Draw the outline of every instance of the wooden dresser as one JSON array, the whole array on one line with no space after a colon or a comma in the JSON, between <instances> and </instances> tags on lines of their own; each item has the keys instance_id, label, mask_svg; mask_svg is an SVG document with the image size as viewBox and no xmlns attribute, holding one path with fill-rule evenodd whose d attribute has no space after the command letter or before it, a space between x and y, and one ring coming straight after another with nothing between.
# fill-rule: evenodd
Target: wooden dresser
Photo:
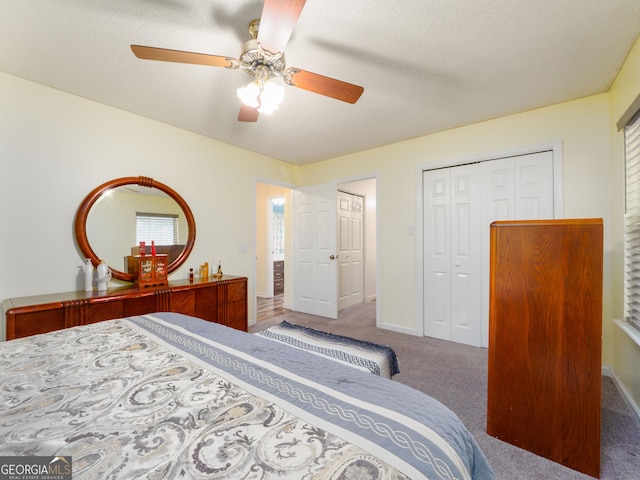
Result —
<instances>
[{"instance_id":1,"label":"wooden dresser","mask_svg":"<svg viewBox=\"0 0 640 480\"><path fill-rule=\"evenodd\" d=\"M1 304L6 315L6 339L8 340L75 326L124 317L163 311L167 311L186 314L241 330L247 331L248 325L247 296L247 277L222 276L224 277L190 281L186 280L172 281L166 286L158 287L139 287L135 286L110 289L104 292L87 292L81 291L8 299Z\"/></svg>"},{"instance_id":2,"label":"wooden dresser","mask_svg":"<svg viewBox=\"0 0 640 480\"><path fill-rule=\"evenodd\" d=\"M284 261L280 260L281 261L273 261L273 271L274 291L274 295L282 294L284 291Z\"/></svg>"},{"instance_id":3,"label":"wooden dresser","mask_svg":"<svg viewBox=\"0 0 640 480\"><path fill-rule=\"evenodd\" d=\"M601 218L575 220L523 221L502 221L491 224L490 251L490 286L487 432L492 436L599 479L600 466L601 360L603 261L603 227Z\"/></svg>"}]
</instances>

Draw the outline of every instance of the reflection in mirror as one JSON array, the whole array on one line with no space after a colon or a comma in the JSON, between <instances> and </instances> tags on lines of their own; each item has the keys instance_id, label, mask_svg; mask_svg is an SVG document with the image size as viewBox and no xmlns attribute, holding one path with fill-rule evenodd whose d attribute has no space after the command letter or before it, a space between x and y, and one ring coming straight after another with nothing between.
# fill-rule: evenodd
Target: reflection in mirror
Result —
<instances>
[{"instance_id":1,"label":"reflection in mirror","mask_svg":"<svg viewBox=\"0 0 640 480\"><path fill-rule=\"evenodd\" d=\"M284 198L272 198L272 243L273 261L284 260Z\"/></svg>"},{"instance_id":2,"label":"reflection in mirror","mask_svg":"<svg viewBox=\"0 0 640 480\"><path fill-rule=\"evenodd\" d=\"M147 253L150 254L150 241L155 240L157 253L165 253L169 255L168 273L174 271L185 261L192 249L195 241L195 222L190 209L182 197L169 187L148 177L139 176L116 179L101 185L88 194L78 209L75 221L76 240L82 254L96 266L102 258L110 266L114 278L127 281L137 280L132 265L138 266L133 256L139 253L138 243L143 239L147 245ZM153 221L162 217L171 219L171 233L166 241L161 240L162 232L146 232L146 236L140 237L140 229L136 227L142 215Z\"/></svg>"},{"instance_id":3,"label":"reflection in mirror","mask_svg":"<svg viewBox=\"0 0 640 480\"><path fill-rule=\"evenodd\" d=\"M91 209L86 221L87 238L92 247L110 267L126 272L130 272L127 257L138 253L139 235L136 228L137 224L137 216L142 213L149 214L160 214L168 217L177 216L177 241L163 241L160 237L163 232L149 233L141 237L149 248L153 239L157 247L177 245L181 251L187 240L188 228L184 214L177 202L160 190L153 188L133 188L129 186L123 186L105 192L94 205ZM174 255L169 258L169 262L175 259Z\"/></svg>"}]
</instances>

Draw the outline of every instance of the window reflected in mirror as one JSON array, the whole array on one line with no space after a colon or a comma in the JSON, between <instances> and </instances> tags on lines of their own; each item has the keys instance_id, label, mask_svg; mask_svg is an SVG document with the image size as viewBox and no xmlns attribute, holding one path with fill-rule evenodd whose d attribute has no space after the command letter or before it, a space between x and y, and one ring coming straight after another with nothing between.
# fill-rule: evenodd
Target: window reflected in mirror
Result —
<instances>
[{"instance_id":1,"label":"window reflected in mirror","mask_svg":"<svg viewBox=\"0 0 640 480\"><path fill-rule=\"evenodd\" d=\"M143 242L150 245L152 241L158 246L179 244L179 224L178 220L179 216L176 214L136 212L136 244Z\"/></svg>"},{"instance_id":2,"label":"window reflected in mirror","mask_svg":"<svg viewBox=\"0 0 640 480\"><path fill-rule=\"evenodd\" d=\"M273 260L284 260L284 235L285 231L284 212L284 198L272 198L272 222Z\"/></svg>"}]
</instances>

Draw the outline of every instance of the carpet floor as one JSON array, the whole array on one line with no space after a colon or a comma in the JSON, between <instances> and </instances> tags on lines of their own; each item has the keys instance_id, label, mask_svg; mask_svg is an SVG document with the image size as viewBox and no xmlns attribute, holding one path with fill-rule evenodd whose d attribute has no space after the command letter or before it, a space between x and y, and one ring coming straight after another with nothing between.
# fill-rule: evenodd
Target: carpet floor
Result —
<instances>
[{"instance_id":1,"label":"carpet floor","mask_svg":"<svg viewBox=\"0 0 640 480\"><path fill-rule=\"evenodd\" d=\"M375 320L375 303L364 303L341 310L338 321L296 312L290 312L269 318L250 327L250 332L255 332L286 320L291 323L351 337L387 345L393 348L398 356L400 371L393 379L428 394L446 405L458 415L474 436L491 464L499 480L587 480L593 478L492 437L486 433L487 386L487 368L488 354L486 349L425 337L419 337L377 328ZM640 479L640 420L620 394L610 377L602 377L601 458L601 480L631 480Z\"/></svg>"}]
</instances>

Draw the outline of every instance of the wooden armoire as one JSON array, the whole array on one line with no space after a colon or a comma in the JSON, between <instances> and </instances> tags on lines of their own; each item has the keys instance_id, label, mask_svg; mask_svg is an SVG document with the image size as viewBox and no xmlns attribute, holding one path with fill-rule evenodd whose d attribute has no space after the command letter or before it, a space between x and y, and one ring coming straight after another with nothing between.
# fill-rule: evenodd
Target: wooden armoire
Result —
<instances>
[{"instance_id":1,"label":"wooden armoire","mask_svg":"<svg viewBox=\"0 0 640 480\"><path fill-rule=\"evenodd\" d=\"M490 435L578 471L600 478L601 360L603 261L603 227L601 218L564 220L499 221L492 223L490 229L490 274L487 431Z\"/></svg>"}]
</instances>

